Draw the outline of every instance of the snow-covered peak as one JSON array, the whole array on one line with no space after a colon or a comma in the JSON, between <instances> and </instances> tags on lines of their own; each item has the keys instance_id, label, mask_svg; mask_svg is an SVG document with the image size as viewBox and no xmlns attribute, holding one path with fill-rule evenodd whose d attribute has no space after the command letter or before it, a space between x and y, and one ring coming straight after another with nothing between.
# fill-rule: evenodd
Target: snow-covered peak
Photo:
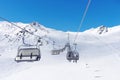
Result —
<instances>
[{"instance_id":1,"label":"snow-covered peak","mask_svg":"<svg viewBox=\"0 0 120 80\"><path fill-rule=\"evenodd\" d=\"M109 28L103 25L100 26L96 27L98 28L92 28L83 32L88 33L97 34L95 35L100 34L98 35L104 34L108 32Z\"/></svg>"},{"instance_id":2,"label":"snow-covered peak","mask_svg":"<svg viewBox=\"0 0 120 80\"><path fill-rule=\"evenodd\" d=\"M40 24L37 22L33 22L32 21L31 26L35 26L40 27Z\"/></svg>"},{"instance_id":3,"label":"snow-covered peak","mask_svg":"<svg viewBox=\"0 0 120 80\"><path fill-rule=\"evenodd\" d=\"M108 28L106 26L102 25L98 27L98 34L102 34L108 32Z\"/></svg>"}]
</instances>

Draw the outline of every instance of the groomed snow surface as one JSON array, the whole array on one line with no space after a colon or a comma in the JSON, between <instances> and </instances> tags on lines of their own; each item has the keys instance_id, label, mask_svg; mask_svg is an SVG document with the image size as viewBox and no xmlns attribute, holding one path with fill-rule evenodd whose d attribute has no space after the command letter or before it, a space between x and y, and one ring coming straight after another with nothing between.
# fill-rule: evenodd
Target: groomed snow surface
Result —
<instances>
[{"instance_id":1,"label":"groomed snow surface","mask_svg":"<svg viewBox=\"0 0 120 80\"><path fill-rule=\"evenodd\" d=\"M46 44L44 40L43 42L43 46L40 47L41 51L41 60L36 62L22 62L18 63L14 61L15 56L16 58L17 53L17 49L22 43L22 41L19 34L15 35L21 30L13 26L6 22L0 22L0 38L1 36L0 43L0 80L120 80L120 35L119 37L120 31L120 26L116 26L111 28L108 28L108 32L102 34L98 34L98 28L94 29L91 29L84 32L79 33L79 38L75 41L79 44L77 44L77 49L79 53L80 57L80 59L77 63L73 63L66 60L66 51L65 51L59 55L51 55L51 51L53 47L50 40L52 40L56 41L56 43L55 47L59 49L60 48L64 47L64 46L67 41L67 32L58 31L53 29L45 28L45 27L41 25L37 27L34 28L38 31L33 33L44 36L45 35L50 38L51 39L49 39L45 37L46 40L48 40L49 44ZM36 38L36 37L28 35L27 33L26 40L24 40L28 43L34 43ZM74 40L74 38L76 33L74 32L69 32L70 34L70 38L71 44ZM23 27L24 27L29 24L17 23L16 24ZM30 27L31 31L34 31L32 27Z\"/></svg>"}]
</instances>

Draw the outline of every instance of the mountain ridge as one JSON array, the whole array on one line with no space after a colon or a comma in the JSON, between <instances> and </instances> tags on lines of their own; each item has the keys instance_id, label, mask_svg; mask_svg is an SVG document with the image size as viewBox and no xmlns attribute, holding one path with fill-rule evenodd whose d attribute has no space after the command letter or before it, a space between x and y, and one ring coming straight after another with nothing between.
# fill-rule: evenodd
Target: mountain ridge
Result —
<instances>
[{"instance_id":1,"label":"mountain ridge","mask_svg":"<svg viewBox=\"0 0 120 80\"><path fill-rule=\"evenodd\" d=\"M58 55L51 55L51 50L56 49L62 49L68 41L68 32L69 34L69 40L72 48L75 49L74 45L73 45L76 34L76 32L67 31L69 32L60 31L53 29L47 28L43 26L41 30L38 26L32 27L31 28L31 24L15 23L19 26L23 25L22 26L22 28L27 28L25 29L31 33L25 33L25 42L29 44L36 44L38 37L30 34L35 34L43 38L42 42L44 43L41 47L40 45L41 56L41 60L37 62L26 62L16 63L14 60L18 52L18 46L23 45L22 40L23 35L22 30L10 24L6 24L2 23L3 24L2 26L0 21L0 24L0 51L0 79L3 80L34 80L32 79L39 80L41 79L46 80L74 80L94 80L98 79L107 80L119 80L120 78L119 76L120 72L120 62L119 64L120 58L120 53L119 55L120 49L120 39L119 35L120 31L120 26L118 26L110 28L107 27L109 32L104 32L100 34L98 33L99 27L94 29L90 29L86 31L82 32L79 32L78 37L76 40L77 46L76 45L76 50L78 51L80 56L80 60L76 63L69 63L66 58L67 50L63 52ZM53 41L55 42L53 46Z\"/></svg>"}]
</instances>

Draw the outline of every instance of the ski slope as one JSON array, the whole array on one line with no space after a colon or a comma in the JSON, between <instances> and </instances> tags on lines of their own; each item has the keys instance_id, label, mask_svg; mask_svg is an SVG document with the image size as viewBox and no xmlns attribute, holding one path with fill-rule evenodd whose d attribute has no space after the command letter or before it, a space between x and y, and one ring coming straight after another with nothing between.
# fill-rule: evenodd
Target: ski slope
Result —
<instances>
[{"instance_id":1,"label":"ski slope","mask_svg":"<svg viewBox=\"0 0 120 80\"><path fill-rule=\"evenodd\" d=\"M120 75L119 77L120 71L120 43L120 39L119 35L120 31L120 26L115 26L111 28L108 28L108 32L104 32L101 34L98 33L99 27L97 28L93 28L89 30L82 32L79 33L79 38L75 41L79 44L77 44L77 49L79 53L80 57L80 59L77 63L73 63L66 60L66 51L65 51L59 55L51 55L51 51L53 48L52 42L54 39L56 45L54 47L57 49L63 48L67 41L68 32L59 31L54 29L47 28L37 23L34 26L32 22L29 26L29 24L20 23L14 23L16 24L34 33L34 34L42 36L44 39L42 40L43 44L40 48L41 52L41 60L37 62L26 62L16 63L14 60L17 54L17 49L22 43L22 36L20 32L21 30L14 26L6 22L0 22L0 38L1 36L0 43L0 80L120 80ZM34 35L26 34L25 42L31 44L35 44L37 39ZM76 33L74 32L69 32L70 34L70 40L71 44L73 43ZM45 42L48 41L48 43Z\"/></svg>"}]
</instances>

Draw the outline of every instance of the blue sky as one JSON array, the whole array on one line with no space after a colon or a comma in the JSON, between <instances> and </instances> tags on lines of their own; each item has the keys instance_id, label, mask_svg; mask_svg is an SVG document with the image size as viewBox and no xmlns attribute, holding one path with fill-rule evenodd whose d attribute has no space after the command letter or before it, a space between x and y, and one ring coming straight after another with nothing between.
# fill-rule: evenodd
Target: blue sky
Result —
<instances>
[{"instance_id":1,"label":"blue sky","mask_svg":"<svg viewBox=\"0 0 120 80\"><path fill-rule=\"evenodd\" d=\"M68 31L77 31L78 26L79 27L82 16L86 6L88 0L0 0L0 16L5 18L13 22L17 22L30 23L34 21L36 21L43 25L48 26L46 27L54 28L59 30ZM89 8L86 16L80 31L83 31L92 27L96 27L102 25L108 26L109 27L113 26L120 25L120 0L92 0L91 4Z\"/></svg>"}]
</instances>

